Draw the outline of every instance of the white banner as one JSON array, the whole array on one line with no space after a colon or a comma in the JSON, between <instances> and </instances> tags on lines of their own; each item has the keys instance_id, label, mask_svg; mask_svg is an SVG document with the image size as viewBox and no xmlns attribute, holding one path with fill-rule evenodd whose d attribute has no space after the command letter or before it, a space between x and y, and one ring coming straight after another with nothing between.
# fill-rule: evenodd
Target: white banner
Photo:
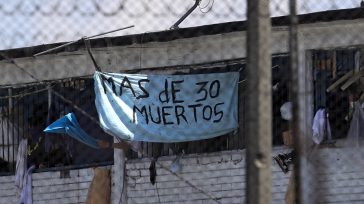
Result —
<instances>
[{"instance_id":1,"label":"white banner","mask_svg":"<svg viewBox=\"0 0 364 204\"><path fill-rule=\"evenodd\" d=\"M239 72L234 72L205 74L183 75L153 75L106 73L96 72L94 76L95 83L96 105L98 111L100 123L106 132L114 136L124 139L136 141L159 142L177 142L198 140L210 138L222 135L237 129L238 125L238 86Z\"/></svg>"}]
</instances>

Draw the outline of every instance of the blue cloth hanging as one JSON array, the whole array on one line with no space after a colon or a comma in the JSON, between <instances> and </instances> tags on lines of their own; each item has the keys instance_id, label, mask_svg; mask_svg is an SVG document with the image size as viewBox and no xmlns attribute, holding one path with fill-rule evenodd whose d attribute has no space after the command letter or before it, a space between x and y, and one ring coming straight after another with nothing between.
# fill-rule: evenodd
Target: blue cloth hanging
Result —
<instances>
[{"instance_id":1,"label":"blue cloth hanging","mask_svg":"<svg viewBox=\"0 0 364 204\"><path fill-rule=\"evenodd\" d=\"M74 114L72 113L68 113L68 114L62 117L51 124L45 129L44 128L44 132L49 133L67 134L69 136L93 148L99 149L99 147L97 144L97 140L86 133L80 126Z\"/></svg>"}]
</instances>

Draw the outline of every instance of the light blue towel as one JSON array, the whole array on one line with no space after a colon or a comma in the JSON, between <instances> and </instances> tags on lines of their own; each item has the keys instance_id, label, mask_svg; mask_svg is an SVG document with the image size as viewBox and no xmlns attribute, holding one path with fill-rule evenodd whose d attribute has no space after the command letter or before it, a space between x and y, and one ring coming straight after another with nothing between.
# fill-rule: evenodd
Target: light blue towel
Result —
<instances>
[{"instance_id":1,"label":"light blue towel","mask_svg":"<svg viewBox=\"0 0 364 204\"><path fill-rule=\"evenodd\" d=\"M44 128L44 132L49 133L51 133L66 134L75 139L93 148L99 149L99 147L97 144L97 140L86 133L80 126L74 114L72 113L68 113L68 114L62 117L51 124L45 129Z\"/></svg>"}]
</instances>

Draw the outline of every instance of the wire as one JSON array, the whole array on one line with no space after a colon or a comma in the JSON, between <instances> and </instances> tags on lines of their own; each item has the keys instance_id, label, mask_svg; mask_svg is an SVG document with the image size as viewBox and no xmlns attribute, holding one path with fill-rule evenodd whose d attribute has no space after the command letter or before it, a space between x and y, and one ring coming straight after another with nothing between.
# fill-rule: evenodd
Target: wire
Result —
<instances>
[{"instance_id":1,"label":"wire","mask_svg":"<svg viewBox=\"0 0 364 204\"><path fill-rule=\"evenodd\" d=\"M51 90L53 93L54 94L65 102L69 104L74 108L79 111L85 116L87 117L92 121L101 127L102 127L99 121L95 118L89 114L84 110L76 105L70 100L64 97L64 96L57 92L53 90Z\"/></svg>"},{"instance_id":2,"label":"wire","mask_svg":"<svg viewBox=\"0 0 364 204\"><path fill-rule=\"evenodd\" d=\"M4 96L0 97L0 99L4 99L15 98L19 97L19 98L29 95L45 91L49 88L43 88L45 89L41 89L29 92L23 93L25 92L16 95L6 96Z\"/></svg>"},{"instance_id":3,"label":"wire","mask_svg":"<svg viewBox=\"0 0 364 204\"><path fill-rule=\"evenodd\" d=\"M39 81L39 83L44 83L39 80L32 74L27 71L22 67L17 64L14 60L15 59L11 59L5 55L1 53L0 52L0 56L7 60L10 63L14 65L19 69L27 74L32 78L37 81Z\"/></svg>"},{"instance_id":4,"label":"wire","mask_svg":"<svg viewBox=\"0 0 364 204\"><path fill-rule=\"evenodd\" d=\"M201 0L199 4L199 8L202 9L204 9L208 7L211 1L212 0L208 0L210 1L205 5L207 6L201 7L201 4L202 0Z\"/></svg>"},{"instance_id":5,"label":"wire","mask_svg":"<svg viewBox=\"0 0 364 204\"><path fill-rule=\"evenodd\" d=\"M158 198L159 203L161 203L160 198L158 187L157 183L158 184L157 180L155 184L156 184L156 190Z\"/></svg>"},{"instance_id":6,"label":"wire","mask_svg":"<svg viewBox=\"0 0 364 204\"><path fill-rule=\"evenodd\" d=\"M207 6L202 7L200 6L202 1L200 1L199 8L200 12L203 13L207 13L211 11L213 7L214 3L215 0L209 0L208 4L205 5ZM206 8L210 5L210 2L212 2L210 7L205 11L202 10Z\"/></svg>"},{"instance_id":7,"label":"wire","mask_svg":"<svg viewBox=\"0 0 364 204\"><path fill-rule=\"evenodd\" d=\"M47 50L37 53L32 56L36 57L37 56L46 54L56 50L58 50L62 48L66 47L72 44L78 43L78 42L86 40L97 37L111 33L127 29L134 27L134 25L130 25L132 26L129 26L113 30L105 32L91 36L87 37L87 36L82 38L78 40L72 41L53 48L51 48Z\"/></svg>"},{"instance_id":8,"label":"wire","mask_svg":"<svg viewBox=\"0 0 364 204\"><path fill-rule=\"evenodd\" d=\"M126 176L125 177L125 172L126 170L124 165L123 176L122 174L123 178L122 177L123 181L121 182L122 184L121 188L122 186L122 192L121 192L119 200L119 204L122 204L123 198L123 196L125 192L125 184L124 184Z\"/></svg>"},{"instance_id":9,"label":"wire","mask_svg":"<svg viewBox=\"0 0 364 204\"><path fill-rule=\"evenodd\" d=\"M192 183L181 176L180 176L176 173L171 170L167 167L163 165L157 160L156 163L160 167L172 174L185 183L199 192L207 196L209 199L214 201L219 204L223 204L217 198L213 196L196 186ZM138 153L144 156L148 154L142 150L139 150Z\"/></svg>"},{"instance_id":10,"label":"wire","mask_svg":"<svg viewBox=\"0 0 364 204\"><path fill-rule=\"evenodd\" d=\"M68 103L74 108L79 111L84 115L90 119L91 119L92 122L94 122L101 127L101 125L93 116L89 115L86 111L74 104L71 100L67 99L59 93L52 89L50 89L53 94L57 96L62 100L67 103ZM18 65L15 61L15 60L8 58L7 56L1 55L2 57L6 59L11 63L15 65L15 67L19 69L24 72L30 76L40 84L45 84L45 82L43 82L36 78L35 76L28 72L22 67ZM48 86L47 88L35 91L28 94L26 93L17 95L15 95L19 97L20 96L29 95L33 93L37 93L43 91L48 90ZM10 97L8 96L7 96L8 98ZM14 97L13 95L12 97Z\"/></svg>"}]
</instances>

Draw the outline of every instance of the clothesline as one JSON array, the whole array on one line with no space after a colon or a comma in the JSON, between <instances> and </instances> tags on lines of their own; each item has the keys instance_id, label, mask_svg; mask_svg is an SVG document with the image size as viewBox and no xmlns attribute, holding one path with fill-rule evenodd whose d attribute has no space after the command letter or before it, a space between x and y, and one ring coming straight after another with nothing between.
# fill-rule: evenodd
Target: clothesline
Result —
<instances>
[{"instance_id":1,"label":"clothesline","mask_svg":"<svg viewBox=\"0 0 364 204\"><path fill-rule=\"evenodd\" d=\"M14 95L2 96L0 98L1 99L19 98L30 95L37 93L38 93L48 90L48 86L47 88L45 88L29 92L22 93Z\"/></svg>"},{"instance_id":2,"label":"clothesline","mask_svg":"<svg viewBox=\"0 0 364 204\"><path fill-rule=\"evenodd\" d=\"M85 39L86 40L97 37L108 34L119 31L127 29L134 27L134 25L130 25L132 26L129 26L113 30L105 32L91 36L87 37L87 36L75 41L72 41L64 44L47 50L36 54L35 53L34 57L41 55L46 54L53 51L57 50L70 45L78 42Z\"/></svg>"}]
</instances>

